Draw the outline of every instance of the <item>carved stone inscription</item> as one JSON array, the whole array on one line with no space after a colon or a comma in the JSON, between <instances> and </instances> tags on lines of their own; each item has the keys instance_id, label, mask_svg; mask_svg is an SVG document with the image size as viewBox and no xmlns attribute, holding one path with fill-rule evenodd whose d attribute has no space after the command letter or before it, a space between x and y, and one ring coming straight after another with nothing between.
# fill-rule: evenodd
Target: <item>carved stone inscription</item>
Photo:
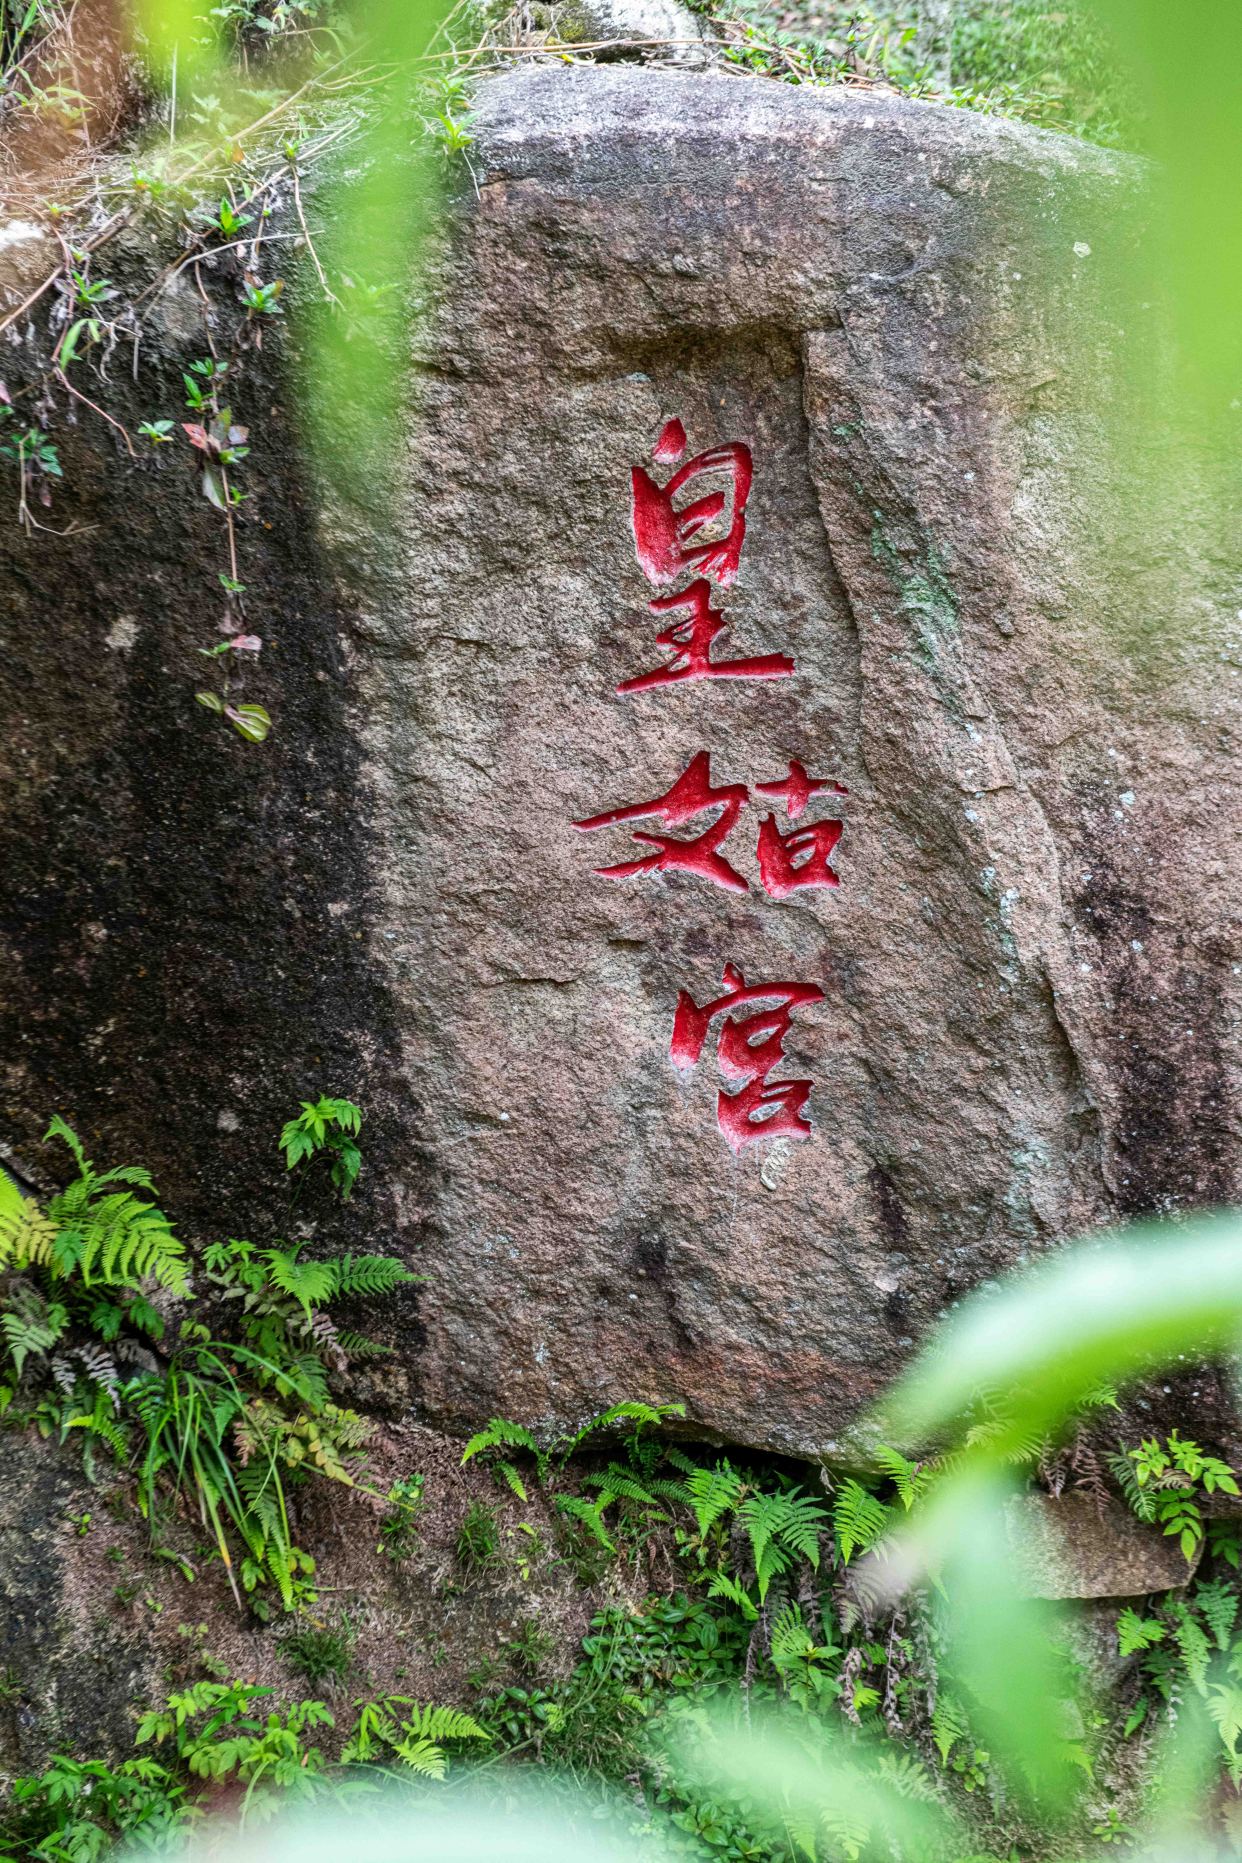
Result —
<instances>
[{"instance_id":1,"label":"carved stone inscription","mask_svg":"<svg viewBox=\"0 0 1242 1863\"><path fill-rule=\"evenodd\" d=\"M661 665L617 685L622 698L693 679L782 679L796 672L795 661L785 653L713 659L712 646L729 625L712 603L713 589L729 586L738 576L754 469L751 447L737 440L717 444L683 462L688 438L680 418L666 421L651 451L654 468L673 468L662 485L644 466L631 468L631 521L638 564L658 594L647 603L652 612L682 617L655 636L666 656ZM602 810L573 823L587 834L649 820L682 834L633 827L630 840L651 852L597 866L595 876L613 882L680 872L731 892L749 893L750 884L722 850L756 796L776 803L789 826L782 828L775 808L762 816L754 843L760 882L768 898L778 902L803 889L837 887L841 882L831 860L843 831L843 820L826 816L821 796L847 794L839 782L810 775L800 760L790 758L785 774L766 781L713 783L711 750L698 750L662 795ZM748 985L740 970L724 961L721 995L699 1007L684 987L679 990L670 1049L671 1064L683 1074L697 1066L714 1019L723 1014L716 1045L720 1073L734 1088L717 1094L717 1119L721 1133L734 1153L761 1140L805 1138L813 1131L806 1109L814 1083L771 1075L784 1060L784 1042L795 1007L822 1002L825 992L818 983L779 981ZM747 1016L725 1013L755 1004ZM802 820L809 807L816 819Z\"/></svg>"}]
</instances>

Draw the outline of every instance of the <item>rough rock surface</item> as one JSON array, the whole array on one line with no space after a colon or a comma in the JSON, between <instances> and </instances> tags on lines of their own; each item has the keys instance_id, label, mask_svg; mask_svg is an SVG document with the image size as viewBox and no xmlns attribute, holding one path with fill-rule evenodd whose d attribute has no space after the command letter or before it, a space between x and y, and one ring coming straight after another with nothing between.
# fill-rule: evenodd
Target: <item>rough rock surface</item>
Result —
<instances>
[{"instance_id":1,"label":"rough rock surface","mask_svg":"<svg viewBox=\"0 0 1242 1863\"><path fill-rule=\"evenodd\" d=\"M34 1120L59 1107L105 1156L142 1155L194 1230L259 1226L273 1128L302 1091L350 1092L367 1106L374 1234L432 1277L391 1316L409 1402L450 1428L498 1411L551 1425L625 1396L683 1399L701 1431L795 1450L830 1449L945 1304L1034 1251L1117 1215L1221 1201L1232 1194L1237 780L1229 755L1227 620L1238 605L1237 570L1195 487L1141 418L1141 371L1156 366L1140 319L1118 328L1114 275L1143 228L1139 178L1127 163L1054 137L928 105L715 77L589 68L530 72L486 87L436 314L422 325L406 496L394 542L383 511L314 510L282 409L255 443L253 548L281 602L266 624L273 738L253 752L186 705L186 664L201 633L192 591L214 581L210 513L164 474L143 480L83 447L77 463L93 539L5 539L11 773L5 791L4 1112L12 1157L35 1173ZM789 653L794 677L683 682L619 698L616 686L660 661L630 524L629 483L671 418L685 423L688 454L739 441L754 453L746 539L713 657ZM839 884L773 899L757 883L757 795L722 848L747 892L677 872L603 881L590 868L644 854L623 825L579 834L573 821L659 796L706 750L715 784L771 782L794 760L849 793L819 798L804 820L840 817ZM678 991L710 1002L726 966L823 991L794 1012L781 1077L809 1080L812 1136L729 1149L717 1128L715 1031L684 1080L668 1059ZM199 339L167 331L168 383Z\"/></svg>"},{"instance_id":2,"label":"rough rock surface","mask_svg":"<svg viewBox=\"0 0 1242 1863\"><path fill-rule=\"evenodd\" d=\"M1176 1538L1160 1534L1118 1501L1073 1492L1056 1498L1039 1492L1015 1497L1007 1506L1007 1526L1021 1584L1030 1596L1057 1599L1119 1599L1184 1588L1196 1574L1202 1547L1188 1563Z\"/></svg>"},{"instance_id":3,"label":"rough rock surface","mask_svg":"<svg viewBox=\"0 0 1242 1863\"><path fill-rule=\"evenodd\" d=\"M482 102L480 199L462 227L461 284L429 350L403 601L368 616L371 765L386 852L387 945L430 1181L421 1393L437 1414L569 1415L622 1392L688 1399L693 1418L728 1436L792 1447L828 1446L946 1301L1037 1248L1117 1214L1227 1197L1231 963L1225 842L1239 827L1220 673L1222 584L1169 535L1110 535L1128 517L1101 429L1101 395L1123 393L1127 356L1106 300L1133 224L1134 169L1064 140L910 103L705 79L583 72L498 82ZM686 682L618 698L616 685L660 661L630 526L629 480L670 417L684 422L690 451L743 440L755 468L739 577L718 599L730 626L715 654L792 653L794 678ZM577 834L573 821L661 795L704 749L717 784L772 780L793 760L845 785L839 885L772 900L756 886L754 805L724 847L751 886L743 895L680 872L605 882L591 866L642 855L622 827ZM813 1138L729 1150L716 1127L713 1049L683 1083L668 1060L677 992L713 1000L727 962L749 979L816 982L825 1000L795 1012L783 1074L812 1080Z\"/></svg>"}]
</instances>

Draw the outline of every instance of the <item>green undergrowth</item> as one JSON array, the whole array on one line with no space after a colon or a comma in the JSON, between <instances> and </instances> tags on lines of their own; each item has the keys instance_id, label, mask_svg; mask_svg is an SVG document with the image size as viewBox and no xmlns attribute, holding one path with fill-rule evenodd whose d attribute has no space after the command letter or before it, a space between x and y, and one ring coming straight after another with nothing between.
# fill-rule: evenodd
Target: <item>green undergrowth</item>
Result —
<instances>
[{"instance_id":1,"label":"green undergrowth","mask_svg":"<svg viewBox=\"0 0 1242 1863\"><path fill-rule=\"evenodd\" d=\"M1074 0L1055 8L1034 0L956 0L947 63L931 55L920 33L919 10L914 6L842 6L835 0L696 0L696 8L719 25L727 61L762 75L793 83L878 83L914 97L943 102L984 114L1009 116L1110 146L1131 146L1139 134L1135 104L1115 50L1089 11Z\"/></svg>"},{"instance_id":2,"label":"green undergrowth","mask_svg":"<svg viewBox=\"0 0 1242 1863\"><path fill-rule=\"evenodd\" d=\"M196 1559L222 1563L235 1598L261 1617L314 1600L314 1557L294 1542L290 1504L296 1489L312 1479L371 1491L366 1449L374 1426L340 1399L353 1366L389 1350L352 1323L359 1307L418 1279L395 1257L364 1252L314 1256L302 1240L228 1238L206 1243L191 1257L158 1204L150 1173L132 1165L97 1171L71 1127L57 1117L46 1135L66 1145L76 1173L64 1191L41 1203L0 1172L0 1415L7 1424L80 1445L92 1479L111 1469L123 1475L157 1545L192 1577ZM306 1101L280 1137L295 1196L321 1165L340 1198L347 1199L359 1170L361 1111L347 1100ZM197 1521L203 1540L196 1555L162 1545L176 1520ZM408 1497L388 1494L385 1531L398 1536Z\"/></svg>"},{"instance_id":3,"label":"green undergrowth","mask_svg":"<svg viewBox=\"0 0 1242 1863\"><path fill-rule=\"evenodd\" d=\"M466 1588L497 1562L536 1596L554 1566L619 1595L595 1614L570 1674L551 1674L556 1650L533 1614L474 1678L464 1707L443 1707L396 1695L347 1697L353 1651L348 1621L335 1628L295 1618L281 1648L303 1678L333 1681L333 1699L276 1700L271 1691L224 1677L186 1685L140 1717L133 1758L117 1766L64 1754L14 1785L4 1817L1 1857L84 1863L125 1842L158 1852L174 1847L228 1784L241 1823L260 1823L286 1804L360 1805L381 1789L406 1793L412 1812L458 1780L504 1789L515 1768L533 1769L553 1798L613 1791L643 1855L760 1863L858 1863L898 1854L884 1813L821 1811L811 1829L722 1777L717 1789L686 1777L683 1753L698 1732L780 1710L788 1739L812 1763L844 1740L878 1794L951 1811L960 1841L935 1855L951 1858L1045 1855L1025 1814L1008 1800L945 1635L950 1601L934 1583L892 1598L885 1587L886 1560L906 1521L954 1469L953 1456L917 1461L882 1447L870 1472L832 1473L756 1458L697 1453L666 1438L679 1406L623 1403L551 1445L509 1419L495 1419L466 1446L465 1460L491 1466L497 1502L474 1499L464 1511L455 1553ZM1066 1721L1065 1758L1081 1780L1073 1829L1083 1846L1127 1843L1135 1774L1149 1764L1151 1728L1166 1725L1189 1698L1202 1702L1215 1726L1223 1791L1232 1803L1242 1771L1242 1661L1238 1524L1211 1511L1238 1489L1230 1466L1177 1433L1127 1447L1092 1447L1114 1403L1105 1389L1064 1440L1022 1443L1018 1455L1045 1489L1124 1499L1151 1530L1177 1542L1188 1585L1117 1610L1114 1634L1120 1680L1105 1699L1083 1679L1079 1711ZM966 1449L997 1439L1009 1425L1000 1406L980 1402ZM552 1533L527 1521L502 1533L499 1519L538 1497L551 1505ZM638 1572L661 1575L663 1588L627 1598L625 1582ZM410 1477L403 1494L421 1500L425 1484ZM390 1557L409 1556L409 1527Z\"/></svg>"},{"instance_id":4,"label":"green undergrowth","mask_svg":"<svg viewBox=\"0 0 1242 1863\"><path fill-rule=\"evenodd\" d=\"M1114 1388L1088 1385L1060 1424L1035 1423L1021 1383L975 1391L955 1445L917 1458L879 1442L853 1470L703 1449L676 1437L687 1425L681 1404L623 1401L554 1440L496 1416L462 1447L475 1488L449 1529L438 1595L460 1612L489 1595L531 1600L449 1706L365 1686L352 1599L323 1611L313 1546L294 1540L292 1499L312 1480L327 1494L367 1489L377 1559L418 1585L430 1478L411 1468L380 1485L366 1461L372 1421L349 1405L358 1364L384 1348L355 1326L355 1308L416 1278L390 1255L317 1252L280 1238L183 1244L141 1167L98 1168L59 1118L48 1130L71 1164L65 1189L40 1199L0 1175L0 1323L3 1424L76 1444L110 1505L150 1523L150 1559L189 1583L215 1565L304 1694L291 1699L232 1673L212 1648L211 1625L184 1626L191 1677L139 1717L129 1760L61 1753L11 1787L0 1825L0 1859L87 1863L122 1843L167 1850L211 1807L251 1824L294 1802L350 1803L394 1784L422 1805L460 1779L504 1789L520 1770L559 1794L615 1793L644 1856L858 1863L903 1854L895 1807L920 1807L942 1821L928 1857L1068 1855L1127 1843L1167 1732L1197 1714L1209 1735L1223 1814L1242 1808L1242 1496L1229 1460L1177 1431L1126 1441ZM995 1749L996 1709L984 1699L955 1615L955 1575L908 1566L907 1535L994 1457L1033 1490L1107 1510L1123 1503L1150 1534L1169 1542L1183 1582L1115 1610L1108 1687L1067 1632L1065 1673L1078 1681L1053 1737L1052 1772L1073 1780L1055 1848L1047 1847L1039 1787L1022 1796ZM805 1815L685 1762L688 1741L780 1711L790 1748L810 1766L839 1766L845 1750L864 1790ZM346 1099L306 1100L280 1136L292 1200L348 1197L362 1165L362 1111ZM570 1670L542 1611L548 1589L591 1596L593 1621ZM140 1572L116 1587L123 1604L141 1595ZM7 1697L20 1701L24 1678L5 1674Z\"/></svg>"}]
</instances>

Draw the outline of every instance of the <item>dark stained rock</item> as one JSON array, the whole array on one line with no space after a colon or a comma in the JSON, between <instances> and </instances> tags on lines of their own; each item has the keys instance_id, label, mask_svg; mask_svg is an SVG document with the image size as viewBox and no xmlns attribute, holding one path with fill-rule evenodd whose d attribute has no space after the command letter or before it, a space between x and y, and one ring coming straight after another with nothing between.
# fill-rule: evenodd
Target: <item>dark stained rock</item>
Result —
<instances>
[{"instance_id":1,"label":"dark stained rock","mask_svg":"<svg viewBox=\"0 0 1242 1863\"><path fill-rule=\"evenodd\" d=\"M1237 791L1221 662L1237 576L1202 494L1143 409L1159 346L1118 286L1143 227L1137 167L1048 134L899 99L668 72L546 68L489 84L433 312L419 326L417 408L400 510L318 505L307 490L279 368L254 393L278 412L255 446L257 583L279 593L263 628L277 731L261 750L230 740L186 702L200 593L215 580L210 512L167 471L128 472L84 446L76 463L95 540L6 538L6 698L4 1117L21 1168L35 1169L34 1118L59 1107L105 1152L144 1155L193 1231L281 1218L262 1190L274 1126L303 1091L351 1092L372 1114L363 1219L432 1278L391 1320L401 1351L391 1397L454 1429L497 1410L552 1427L626 1396L684 1399L700 1431L786 1449L829 1451L947 1303L1029 1255L1118 1215L1215 1203L1232 1195ZM630 530L631 469L663 485L678 447L667 423L684 424L686 457L736 441L754 460L738 574L711 591L725 623L712 657L792 656L792 677L687 680L619 696L617 686L661 664L659 615ZM669 1060L678 994L709 1004L730 964L751 984L804 984L772 1079L807 1080L811 1134L728 1147L717 1124L717 1019L693 1069ZM572 826L662 795L707 752L712 782L750 791L722 854L746 891L682 871L601 880L591 868L652 853L632 829L694 836L711 820ZM776 835L839 819L838 886L765 891L756 856L766 814ZM797 764L830 784L796 820L753 790ZM185 359L169 328L166 382Z\"/></svg>"}]
</instances>

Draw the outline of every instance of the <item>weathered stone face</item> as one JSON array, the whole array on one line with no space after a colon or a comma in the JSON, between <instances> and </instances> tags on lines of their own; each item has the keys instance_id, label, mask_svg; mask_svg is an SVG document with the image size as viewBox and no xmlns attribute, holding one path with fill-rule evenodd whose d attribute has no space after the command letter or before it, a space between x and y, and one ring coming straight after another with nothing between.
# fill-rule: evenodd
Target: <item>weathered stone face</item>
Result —
<instances>
[{"instance_id":1,"label":"weathered stone face","mask_svg":"<svg viewBox=\"0 0 1242 1863\"><path fill-rule=\"evenodd\" d=\"M1220 691L1200 595L1162 539L1153 575L1133 539L1098 548L1123 508L1097 405L1118 387L1081 372L1124 346L1102 311L1090 254L1116 257L1132 235L1134 170L1062 141L924 106L702 78L583 71L498 81L481 106L477 197L464 212L449 307L426 349L403 601L368 618L371 756L385 851L387 957L420 1116L411 1142L430 1167L420 1398L438 1417L570 1418L624 1395L683 1399L708 1430L781 1447L828 1447L947 1300L1037 1248L1125 1210L1216 1200L1228 1192L1220 1124L1227 964L1213 840L1237 823L1217 742ZM631 469L662 485L691 456L729 443L750 449L754 474L737 579L689 563L727 624L710 657L792 655L792 677L682 679L626 694L618 686L671 660L654 635L690 612L656 613L631 524ZM749 984L798 982L823 994L793 1007L777 1079L809 1081L809 1135L727 1145L717 1121L719 1017L690 1072L669 1061L679 993L708 1005L731 964ZM573 826L666 794L706 752L712 784L750 787L723 853L738 885L676 869L603 879L591 869L653 854L633 829L696 837L723 815ZM765 891L755 857L761 818L788 834L796 824L756 790L792 763L849 791L817 795L795 826L839 818L838 885ZM1171 642L1135 659L1143 613L1169 625ZM678 495L730 489L721 471Z\"/></svg>"},{"instance_id":2,"label":"weathered stone face","mask_svg":"<svg viewBox=\"0 0 1242 1863\"><path fill-rule=\"evenodd\" d=\"M1134 167L1060 139L926 105L700 75L551 67L488 86L435 315L422 325L406 496L395 512L315 511L304 491L279 372L250 389L278 411L255 445L246 547L274 593L257 691L278 722L261 752L221 737L188 698L202 626L192 591L215 585L213 515L167 464L120 469L84 440L70 476L96 529L58 541L6 539L10 748L1 1034L8 1157L33 1171L35 1122L61 1109L103 1158L142 1156L189 1233L272 1234L290 1213L265 1195L275 1129L303 1092L347 1092L367 1107L367 1173L348 1217L431 1275L417 1308L394 1302L387 1394L454 1428L496 1411L552 1426L626 1396L684 1400L698 1428L759 1445L829 1450L946 1304L977 1283L1097 1221L1231 1196L1236 779L1229 752L1223 613L1238 607L1229 539L1142 406L1153 356L1139 303L1118 316L1117 276L1144 228ZM726 444L747 448L753 471L739 562L640 560L631 523L631 472L645 471L652 513L671 474ZM717 1094L745 1088L746 1058L724 1017L782 1009L780 996L720 1012L680 1073L669 1054L676 1020L728 993L726 966L755 985L800 986L765 1083L809 1082L774 1115L810 1133L722 1135ZM648 605L700 578L722 623L710 660L788 656L794 672L617 688L675 659L655 636L694 617ZM712 813L574 827L709 776L737 821L716 841ZM697 838L730 868L598 878L592 869L654 854L633 831ZM822 861L836 820L835 886L772 887L784 837L821 825L799 858ZM677 497L726 494L695 546L721 540L740 497L721 462ZM795 763L826 784L796 817L768 793ZM158 360L166 399L199 339L170 321Z\"/></svg>"}]
</instances>

